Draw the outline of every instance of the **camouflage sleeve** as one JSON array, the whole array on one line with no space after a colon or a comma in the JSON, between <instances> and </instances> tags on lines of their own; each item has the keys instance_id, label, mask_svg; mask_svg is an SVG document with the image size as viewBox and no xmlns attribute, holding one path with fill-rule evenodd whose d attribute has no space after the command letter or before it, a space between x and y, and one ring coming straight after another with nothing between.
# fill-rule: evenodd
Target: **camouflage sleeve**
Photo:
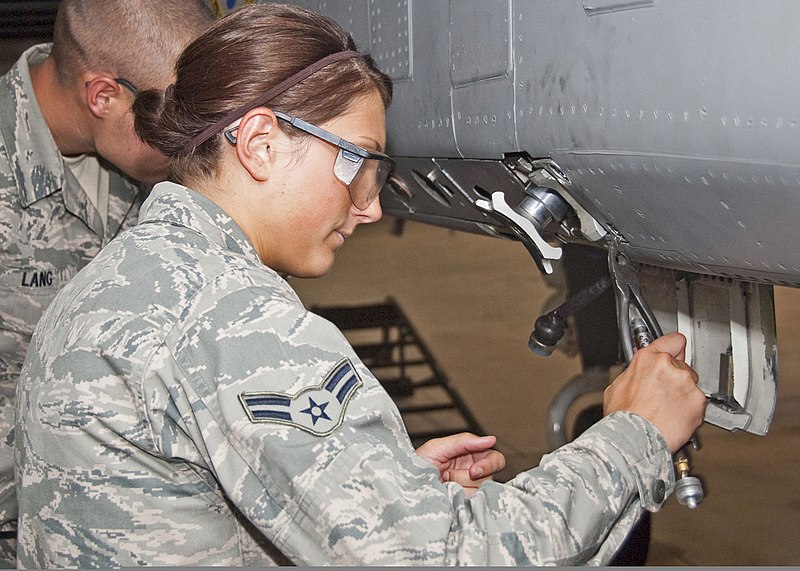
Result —
<instances>
[{"instance_id":1,"label":"camouflage sleeve","mask_svg":"<svg viewBox=\"0 0 800 571\"><path fill-rule=\"evenodd\" d=\"M294 563L308 565L522 565L605 563L645 507L656 509L670 483L671 465L663 440L649 423L632 414L613 414L570 445L545 457L539 467L521 474L507 484L486 483L467 501L458 485L440 483L437 471L415 454L395 406L334 325L307 311L294 299L275 300L274 291L261 297L251 288L217 299L212 296L198 302L193 318L169 334L166 352L151 363L163 378L183 427L178 431L169 428L157 406L149 412L158 447L167 455L180 434L188 434L232 502Z\"/></svg>"},{"instance_id":2,"label":"camouflage sleeve","mask_svg":"<svg viewBox=\"0 0 800 571\"><path fill-rule=\"evenodd\" d=\"M657 511L672 491L674 484L674 473L669 452L661 435L647 420L633 413L613 413L593 426L573 442L543 457L536 469L518 475L507 485L529 491L533 485L545 497L541 508L547 512L547 506L561 506L542 523L541 532L551 531L551 541L540 544L541 563L606 565L645 510ZM580 554L566 561L561 558L568 553Z\"/></svg>"}]
</instances>

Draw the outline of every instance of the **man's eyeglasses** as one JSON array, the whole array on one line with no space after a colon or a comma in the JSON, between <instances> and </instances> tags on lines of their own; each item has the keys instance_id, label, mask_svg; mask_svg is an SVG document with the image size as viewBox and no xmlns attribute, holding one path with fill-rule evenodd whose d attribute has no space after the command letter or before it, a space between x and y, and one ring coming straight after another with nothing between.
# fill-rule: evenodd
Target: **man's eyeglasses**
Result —
<instances>
[{"instance_id":1,"label":"man's eyeglasses","mask_svg":"<svg viewBox=\"0 0 800 571\"><path fill-rule=\"evenodd\" d=\"M337 179L347 186L352 203L360 210L365 210L377 197L380 191L394 171L395 163L388 155L374 151L369 151L301 119L292 117L281 112L275 111L276 118L289 123L296 128L339 148L333 169ZM238 129L238 125L224 131L224 135L230 143L236 145L236 137L233 133Z\"/></svg>"},{"instance_id":2,"label":"man's eyeglasses","mask_svg":"<svg viewBox=\"0 0 800 571\"><path fill-rule=\"evenodd\" d=\"M114 80L125 88L129 91L134 95L138 95L138 90L132 83L127 80L123 78L115 78Z\"/></svg>"},{"instance_id":3,"label":"man's eyeglasses","mask_svg":"<svg viewBox=\"0 0 800 571\"><path fill-rule=\"evenodd\" d=\"M114 78L114 81L125 88L135 96L138 94L138 89L129 81L123 78ZM91 82L86 80L85 87L89 88L88 87Z\"/></svg>"}]
</instances>

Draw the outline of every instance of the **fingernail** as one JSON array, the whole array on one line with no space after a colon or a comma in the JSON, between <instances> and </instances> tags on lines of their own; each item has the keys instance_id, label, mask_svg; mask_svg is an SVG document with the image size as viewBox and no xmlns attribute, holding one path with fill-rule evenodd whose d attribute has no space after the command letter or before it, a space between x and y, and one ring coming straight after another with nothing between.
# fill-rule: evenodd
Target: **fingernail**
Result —
<instances>
[{"instance_id":1,"label":"fingernail","mask_svg":"<svg viewBox=\"0 0 800 571\"><path fill-rule=\"evenodd\" d=\"M450 476L448 471L445 471L442 475L442 480L445 482L449 481Z\"/></svg>"},{"instance_id":2,"label":"fingernail","mask_svg":"<svg viewBox=\"0 0 800 571\"><path fill-rule=\"evenodd\" d=\"M476 467L473 471L472 469L472 476L474 480L483 476L484 472L480 467Z\"/></svg>"}]
</instances>

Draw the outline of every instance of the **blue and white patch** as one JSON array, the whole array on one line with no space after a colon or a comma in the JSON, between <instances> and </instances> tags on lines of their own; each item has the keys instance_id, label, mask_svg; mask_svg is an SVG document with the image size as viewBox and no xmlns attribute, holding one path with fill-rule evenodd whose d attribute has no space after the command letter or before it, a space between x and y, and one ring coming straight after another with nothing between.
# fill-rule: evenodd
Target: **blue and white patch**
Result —
<instances>
[{"instance_id":1,"label":"blue and white patch","mask_svg":"<svg viewBox=\"0 0 800 571\"><path fill-rule=\"evenodd\" d=\"M332 370L319 385L305 388L293 395L273 392L240 393L239 398L251 422L283 424L296 427L318 436L327 436L342 424L348 402L362 384L362 382L349 359L342 359Z\"/></svg>"}]
</instances>

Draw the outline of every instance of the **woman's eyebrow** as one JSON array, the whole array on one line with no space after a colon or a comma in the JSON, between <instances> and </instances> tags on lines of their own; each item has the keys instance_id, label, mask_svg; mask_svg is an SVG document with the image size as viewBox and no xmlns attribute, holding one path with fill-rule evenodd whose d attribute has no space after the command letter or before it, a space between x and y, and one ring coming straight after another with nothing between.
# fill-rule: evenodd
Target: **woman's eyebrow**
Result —
<instances>
[{"instance_id":1,"label":"woman's eyebrow","mask_svg":"<svg viewBox=\"0 0 800 571\"><path fill-rule=\"evenodd\" d=\"M381 144L376 140L370 137L366 136L359 136L357 139L361 142L357 143L362 147L368 150L376 151L382 153L384 152ZM366 145L361 141L367 141Z\"/></svg>"}]
</instances>

